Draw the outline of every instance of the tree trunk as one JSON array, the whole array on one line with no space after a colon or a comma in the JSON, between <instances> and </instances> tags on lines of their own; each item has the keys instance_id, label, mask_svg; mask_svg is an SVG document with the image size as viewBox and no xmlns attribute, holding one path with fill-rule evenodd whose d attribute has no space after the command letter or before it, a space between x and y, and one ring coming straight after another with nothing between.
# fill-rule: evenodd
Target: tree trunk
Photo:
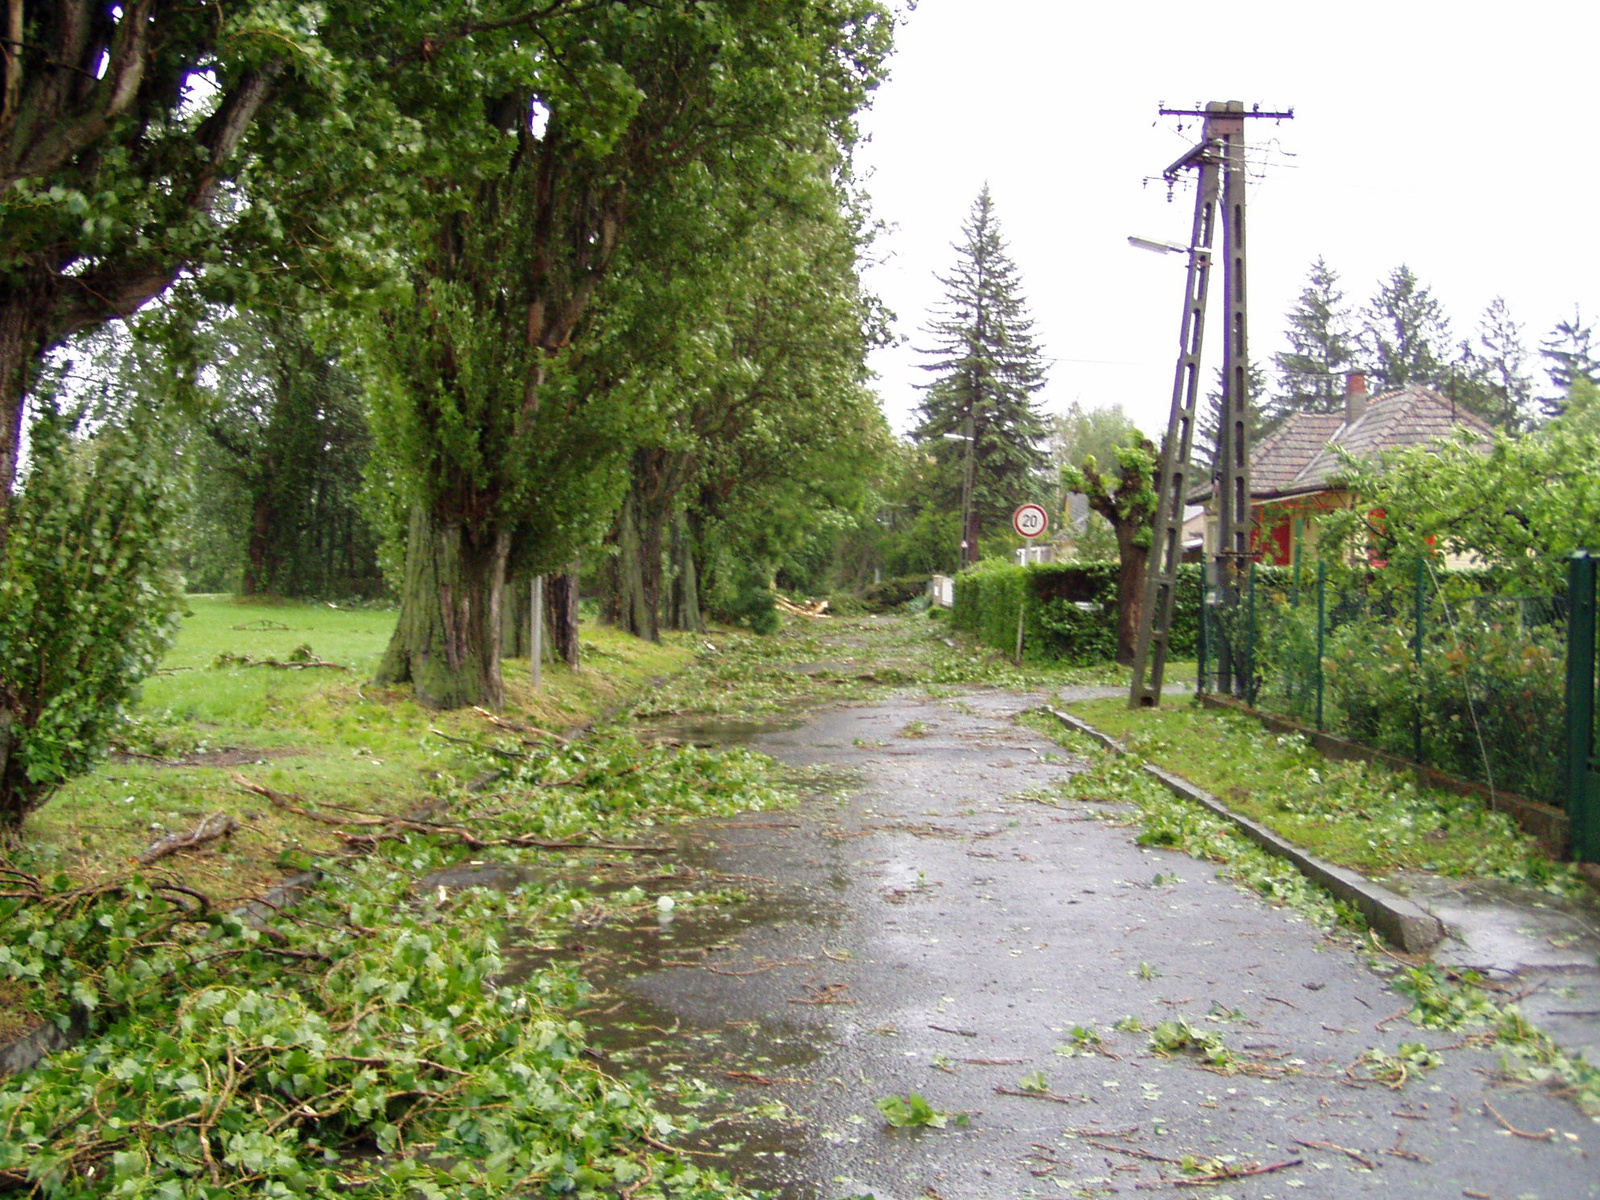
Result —
<instances>
[{"instance_id":1,"label":"tree trunk","mask_svg":"<svg viewBox=\"0 0 1600 1200\"><path fill-rule=\"evenodd\" d=\"M545 598L547 640L553 654L575 671L580 666L578 603L578 577L579 565L576 560L569 566L568 573L547 577Z\"/></svg>"},{"instance_id":2,"label":"tree trunk","mask_svg":"<svg viewBox=\"0 0 1600 1200\"><path fill-rule=\"evenodd\" d=\"M674 523L671 544L673 571L667 627L678 631L705 632L705 625L699 597L698 574L693 548L693 539L688 520L681 513Z\"/></svg>"},{"instance_id":3,"label":"tree trunk","mask_svg":"<svg viewBox=\"0 0 1600 1200\"><path fill-rule=\"evenodd\" d=\"M475 540L470 529L460 523L440 521L435 514L420 505L412 510L398 625L375 678L382 685L412 682L418 701L431 708L448 709L477 704L497 709L504 702L500 663L504 584L510 537L507 533L486 534Z\"/></svg>"},{"instance_id":4,"label":"tree trunk","mask_svg":"<svg viewBox=\"0 0 1600 1200\"><path fill-rule=\"evenodd\" d=\"M610 538L614 553L603 573L602 618L608 623L646 640L659 641L656 598L659 594L660 569L658 561L652 578L650 544L654 543L656 561L660 555L660 535L649 536L651 522L648 513L644 522L640 521L641 503L636 483L625 496Z\"/></svg>"},{"instance_id":5,"label":"tree trunk","mask_svg":"<svg viewBox=\"0 0 1600 1200\"><path fill-rule=\"evenodd\" d=\"M268 550L271 528L272 508L264 489L253 500L251 528L246 547L246 562L241 581L241 595L254 596L267 590L270 572L268 561Z\"/></svg>"},{"instance_id":6,"label":"tree trunk","mask_svg":"<svg viewBox=\"0 0 1600 1200\"><path fill-rule=\"evenodd\" d=\"M26 397L45 342L44 307L42 300L22 288L0 286L0 552L4 551L10 526L12 499L20 450Z\"/></svg>"},{"instance_id":7,"label":"tree trunk","mask_svg":"<svg viewBox=\"0 0 1600 1200\"><path fill-rule=\"evenodd\" d=\"M1144 596L1144 585L1149 549L1134 542L1142 528L1125 521L1116 528L1119 555L1117 663L1130 666L1134 661L1138 627Z\"/></svg>"},{"instance_id":8,"label":"tree trunk","mask_svg":"<svg viewBox=\"0 0 1600 1200\"><path fill-rule=\"evenodd\" d=\"M530 646L530 634L529 625L532 615L531 585L533 577L527 573L507 578L503 611L503 633L501 644L503 658L520 658L528 655Z\"/></svg>"}]
</instances>

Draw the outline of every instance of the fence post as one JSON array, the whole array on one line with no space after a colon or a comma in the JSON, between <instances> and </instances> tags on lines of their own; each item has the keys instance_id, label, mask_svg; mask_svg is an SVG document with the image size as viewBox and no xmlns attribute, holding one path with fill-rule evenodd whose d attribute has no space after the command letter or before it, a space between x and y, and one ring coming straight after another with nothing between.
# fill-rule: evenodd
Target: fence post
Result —
<instances>
[{"instance_id":1,"label":"fence post","mask_svg":"<svg viewBox=\"0 0 1600 1200\"><path fill-rule=\"evenodd\" d=\"M1424 588L1426 565L1420 554L1416 562L1414 586L1414 685L1415 705L1413 739L1413 761L1423 764L1423 705L1422 684L1424 623Z\"/></svg>"},{"instance_id":2,"label":"fence post","mask_svg":"<svg viewBox=\"0 0 1600 1200\"><path fill-rule=\"evenodd\" d=\"M1569 612L1566 693L1567 771L1567 804L1572 858L1581 861L1600 861L1600 805L1590 791L1590 765L1594 747L1596 663L1596 559L1588 551L1578 551L1569 558L1568 587Z\"/></svg>"},{"instance_id":3,"label":"fence post","mask_svg":"<svg viewBox=\"0 0 1600 1200\"><path fill-rule=\"evenodd\" d=\"M1324 728L1324 669L1326 614L1326 563L1319 560L1317 567L1317 627L1316 650L1316 727L1320 733Z\"/></svg>"},{"instance_id":4,"label":"fence post","mask_svg":"<svg viewBox=\"0 0 1600 1200\"><path fill-rule=\"evenodd\" d=\"M1202 566L1199 594L1197 638L1196 644L1197 668L1196 695L1207 692L1206 675L1208 640L1208 621L1207 584Z\"/></svg>"},{"instance_id":5,"label":"fence post","mask_svg":"<svg viewBox=\"0 0 1600 1200\"><path fill-rule=\"evenodd\" d=\"M1254 708L1257 698L1256 647L1257 638L1256 621L1256 563L1253 558L1249 564L1247 583L1247 638L1244 665L1244 676L1242 680L1243 694L1247 704Z\"/></svg>"}]
</instances>

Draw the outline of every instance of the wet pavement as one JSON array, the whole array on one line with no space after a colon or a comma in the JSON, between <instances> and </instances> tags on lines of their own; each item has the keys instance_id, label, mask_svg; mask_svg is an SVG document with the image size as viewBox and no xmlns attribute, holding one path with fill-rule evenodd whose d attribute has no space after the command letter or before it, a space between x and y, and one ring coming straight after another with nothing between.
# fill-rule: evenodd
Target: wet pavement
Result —
<instances>
[{"instance_id":1,"label":"wet pavement","mask_svg":"<svg viewBox=\"0 0 1600 1200\"><path fill-rule=\"evenodd\" d=\"M660 911L635 926L583 932L600 995L585 1022L618 1069L642 1069L710 1126L689 1144L747 1184L796 1200L1100 1196L1150 1191L1249 1198L1385 1196L1563 1200L1600 1195L1600 1126L1548 1089L1502 1079L1500 1054L1469 1035L1418 1030L1401 1017L1409 1007L1348 939L1328 938L1292 910L1274 908L1216 877L1216 868L1175 852L1138 847L1130 815L1109 804L1051 800L1041 791L1076 769L1056 745L1011 721L1043 696L985 692L940 701L911 699L820 712L802 723L736 731L757 748L802 771L812 796L797 809L692 825L680 831L683 864L720 873L753 898L732 911ZM1549 1008L1594 1009L1593 952L1586 962L1538 963L1531 985ZM915 1094L952 1119L945 1128L890 1128L875 1100ZM1468 936L1444 947L1457 963L1484 956Z\"/></svg>"}]
</instances>

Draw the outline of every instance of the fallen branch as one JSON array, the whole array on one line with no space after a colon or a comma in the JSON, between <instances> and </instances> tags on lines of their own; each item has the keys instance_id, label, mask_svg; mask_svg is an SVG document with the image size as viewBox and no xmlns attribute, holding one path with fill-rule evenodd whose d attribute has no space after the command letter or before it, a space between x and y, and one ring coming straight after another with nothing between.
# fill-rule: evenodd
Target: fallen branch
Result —
<instances>
[{"instance_id":1,"label":"fallen branch","mask_svg":"<svg viewBox=\"0 0 1600 1200\"><path fill-rule=\"evenodd\" d=\"M219 810L206 817L188 832L172 834L155 842L136 858L139 865L148 865L177 851L195 848L229 835L238 828L238 823L232 815Z\"/></svg>"},{"instance_id":2,"label":"fallen branch","mask_svg":"<svg viewBox=\"0 0 1600 1200\"><path fill-rule=\"evenodd\" d=\"M1297 1144L1309 1148L1336 1151L1347 1156L1369 1169L1375 1169L1376 1164L1359 1152L1327 1141L1311 1141L1299 1139L1291 1139Z\"/></svg>"},{"instance_id":3,"label":"fallen branch","mask_svg":"<svg viewBox=\"0 0 1600 1200\"><path fill-rule=\"evenodd\" d=\"M1229 1180L1272 1173L1284 1169L1301 1165L1304 1160L1298 1158L1273 1164L1233 1170L1225 1170L1189 1179L1172 1181L1171 1186L1177 1187L1208 1186L1213 1183Z\"/></svg>"},{"instance_id":4,"label":"fallen branch","mask_svg":"<svg viewBox=\"0 0 1600 1200\"><path fill-rule=\"evenodd\" d=\"M1014 1089L1001 1086L997 1086L992 1089L996 1094L1035 1098L1062 1104L1074 1104L1087 1102L1084 1097L1063 1095L1047 1090L1036 1090Z\"/></svg>"},{"instance_id":5,"label":"fallen branch","mask_svg":"<svg viewBox=\"0 0 1600 1200\"><path fill-rule=\"evenodd\" d=\"M522 752L507 750L503 748L483 745L471 739L450 735L434 727L430 727L429 732L445 741L466 746L480 753L489 753L513 760L528 760L531 756Z\"/></svg>"},{"instance_id":6,"label":"fallen branch","mask_svg":"<svg viewBox=\"0 0 1600 1200\"><path fill-rule=\"evenodd\" d=\"M392 819L373 814L353 814L347 817L333 817L319 813L267 787L253 782L236 772L231 774L232 781L242 789L267 799L273 806L289 813L331 825L386 826ZM304 799L297 794L289 794L297 801Z\"/></svg>"},{"instance_id":7,"label":"fallen branch","mask_svg":"<svg viewBox=\"0 0 1600 1200\"><path fill-rule=\"evenodd\" d=\"M1088 1143L1097 1148L1149 1161L1181 1166L1183 1160L1158 1155L1136 1148L1115 1146L1103 1143L1090 1138Z\"/></svg>"},{"instance_id":8,"label":"fallen branch","mask_svg":"<svg viewBox=\"0 0 1600 1200\"><path fill-rule=\"evenodd\" d=\"M311 654L304 658L292 658L287 660L271 659L255 659L248 655L238 655L224 652L218 655L212 664L214 668L229 667L266 667L287 670L297 670L323 668L350 672L353 668L347 665L322 659Z\"/></svg>"},{"instance_id":9,"label":"fallen branch","mask_svg":"<svg viewBox=\"0 0 1600 1200\"><path fill-rule=\"evenodd\" d=\"M1484 1108L1507 1132L1516 1137L1530 1140L1549 1141L1553 1139L1555 1131L1551 1128L1538 1134L1518 1129L1514 1126L1495 1109L1487 1099L1484 1102Z\"/></svg>"},{"instance_id":10,"label":"fallen branch","mask_svg":"<svg viewBox=\"0 0 1600 1200\"><path fill-rule=\"evenodd\" d=\"M564 745L571 745L571 740L563 735L538 727L507 720L481 707L473 706L474 712L497 727L518 733L523 733L552 739Z\"/></svg>"}]
</instances>

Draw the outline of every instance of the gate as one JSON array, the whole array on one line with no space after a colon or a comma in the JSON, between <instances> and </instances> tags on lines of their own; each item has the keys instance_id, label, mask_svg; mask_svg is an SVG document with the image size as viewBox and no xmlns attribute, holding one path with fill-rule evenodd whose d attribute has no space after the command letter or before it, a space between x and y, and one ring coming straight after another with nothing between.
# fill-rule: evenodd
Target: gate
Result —
<instances>
[{"instance_id":1,"label":"gate","mask_svg":"<svg viewBox=\"0 0 1600 1200\"><path fill-rule=\"evenodd\" d=\"M1596 723L1596 661L1597 557L1581 550L1569 559L1569 622L1566 694L1567 764L1567 800L1572 858L1578 861L1600 862L1600 756L1597 752Z\"/></svg>"}]
</instances>

